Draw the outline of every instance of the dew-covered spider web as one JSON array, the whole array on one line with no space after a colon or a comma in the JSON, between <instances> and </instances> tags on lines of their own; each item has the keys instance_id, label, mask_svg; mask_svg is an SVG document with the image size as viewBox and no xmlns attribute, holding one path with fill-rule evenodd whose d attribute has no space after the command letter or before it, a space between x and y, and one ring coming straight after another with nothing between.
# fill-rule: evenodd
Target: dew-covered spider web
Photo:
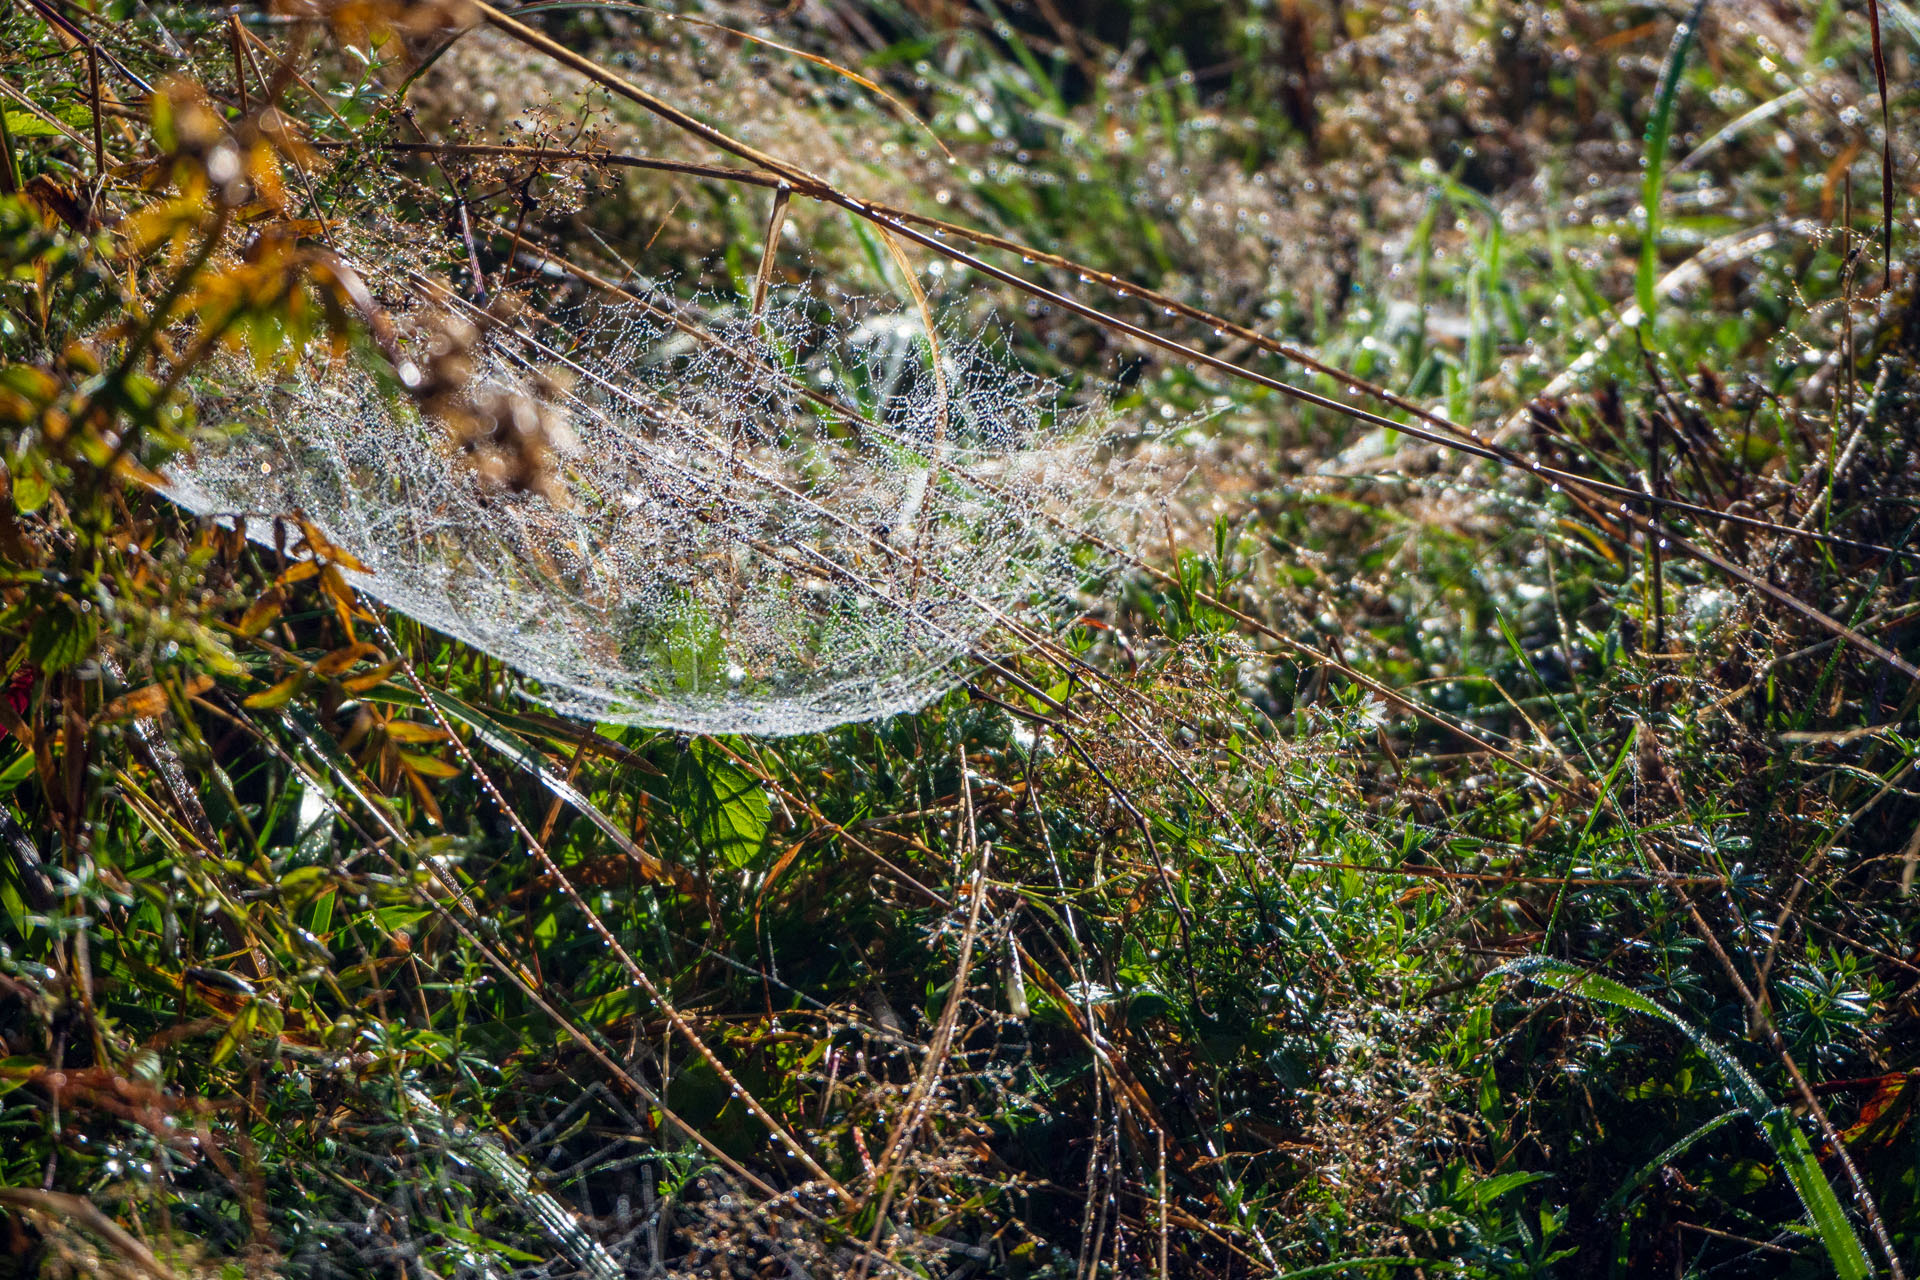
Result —
<instances>
[{"instance_id":1,"label":"dew-covered spider web","mask_svg":"<svg viewBox=\"0 0 1920 1280\"><path fill-rule=\"evenodd\" d=\"M201 515L245 518L254 537L269 538L270 517L299 515L364 566L353 585L404 614L497 657L530 679L533 696L567 715L699 732L786 735L916 709L955 685L991 638L1047 628L1098 565L1074 530L1105 526L1130 507L1149 469L1114 448L1111 414L1067 403L1057 385L1019 369L1002 343L946 324L931 339L918 308L827 314L804 296L696 307L661 292L654 299L487 316L448 299L401 316L390 353L399 374L317 357L294 372L263 375L237 364L213 377L202 395L202 417L233 428L168 468L169 496Z\"/></svg>"}]
</instances>

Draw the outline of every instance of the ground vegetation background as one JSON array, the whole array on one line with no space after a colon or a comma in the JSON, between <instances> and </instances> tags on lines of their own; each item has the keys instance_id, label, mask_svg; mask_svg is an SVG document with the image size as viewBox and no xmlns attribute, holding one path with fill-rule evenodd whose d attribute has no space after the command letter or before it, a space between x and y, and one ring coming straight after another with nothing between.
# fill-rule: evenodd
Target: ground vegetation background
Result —
<instances>
[{"instance_id":1,"label":"ground vegetation background","mask_svg":"<svg viewBox=\"0 0 1920 1280\"><path fill-rule=\"evenodd\" d=\"M28 1277L1906 1276L1920 1257L1920 815L1912 769L1920 747L1920 302L1913 291L1920 16L1900 0L1431 0L635 3L352 0L215 7L142 0L13 0L0 13L0 662L0 1273ZM772 292L854 325L876 297L972 334L1126 426L1113 450L1160 476L1119 545L1081 543L1081 591L989 636L924 710L791 737L706 736L556 717L523 675L356 589L359 559L294 510L196 518L157 493L190 452L249 428L247 394L311 359L349 363L445 432L447 460L516 495L542 490L557 447L540 412L463 388L497 328L620 292L699 311ZM396 337L393 317L427 301L440 327Z\"/></svg>"}]
</instances>

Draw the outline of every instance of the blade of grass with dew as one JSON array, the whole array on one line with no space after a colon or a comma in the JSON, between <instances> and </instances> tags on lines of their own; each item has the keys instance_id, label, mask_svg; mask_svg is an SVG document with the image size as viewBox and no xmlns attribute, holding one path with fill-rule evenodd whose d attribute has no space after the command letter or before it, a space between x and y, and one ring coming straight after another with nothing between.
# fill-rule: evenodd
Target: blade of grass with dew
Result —
<instances>
[{"instance_id":1,"label":"blade of grass with dew","mask_svg":"<svg viewBox=\"0 0 1920 1280\"><path fill-rule=\"evenodd\" d=\"M1697 0L1689 14L1676 29L1656 93L1655 106L1646 131L1642 199L1644 215L1643 241L1635 291L1643 324L1652 323L1657 300L1655 287L1659 262L1660 205L1665 186L1665 164L1672 131L1674 102L1697 29L1707 0Z\"/></svg>"},{"instance_id":2,"label":"blade of grass with dew","mask_svg":"<svg viewBox=\"0 0 1920 1280\"><path fill-rule=\"evenodd\" d=\"M1602 1213L1611 1212L1622 1204L1629 1195L1650 1178L1663 1166L1678 1158L1694 1145L1745 1112L1742 1107L1722 1113L1707 1121L1676 1141L1627 1178L1603 1207Z\"/></svg>"},{"instance_id":3,"label":"blade of grass with dew","mask_svg":"<svg viewBox=\"0 0 1920 1280\"><path fill-rule=\"evenodd\" d=\"M1775 1152L1841 1280L1864 1280L1873 1273L1866 1250L1847 1218L1808 1141L1784 1106L1774 1102L1745 1067L1722 1045L1667 1008L1616 981L1548 957L1528 957L1501 967L1496 973L1520 975L1567 994L1578 995L1661 1020L1687 1036L1717 1070L1728 1093L1753 1120Z\"/></svg>"},{"instance_id":4,"label":"blade of grass with dew","mask_svg":"<svg viewBox=\"0 0 1920 1280\"><path fill-rule=\"evenodd\" d=\"M413 1115L462 1163L478 1167L505 1197L536 1223L555 1245L576 1261L592 1280L618 1280L626 1273L619 1263L556 1198L536 1186L531 1172L494 1138L457 1117L450 1118L421 1088L409 1084L403 1091Z\"/></svg>"}]
</instances>

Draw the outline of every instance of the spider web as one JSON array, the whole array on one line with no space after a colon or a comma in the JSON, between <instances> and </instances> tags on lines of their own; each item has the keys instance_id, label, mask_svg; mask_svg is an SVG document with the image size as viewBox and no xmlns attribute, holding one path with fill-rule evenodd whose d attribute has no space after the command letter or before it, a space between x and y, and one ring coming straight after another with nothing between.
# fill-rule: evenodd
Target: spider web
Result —
<instances>
[{"instance_id":1,"label":"spider web","mask_svg":"<svg viewBox=\"0 0 1920 1280\"><path fill-rule=\"evenodd\" d=\"M799 290L753 314L737 303L694 308L669 297L526 313L487 327L460 359L463 404L491 407L492 435L463 438L405 394L461 324L422 308L405 318L398 381L362 363L314 360L276 377L231 365L207 380L202 416L235 425L169 467L167 494L199 515L249 519L249 533L267 541L271 516L300 515L364 565L353 585L417 620L503 660L534 682L530 694L565 715L705 733L796 734L919 708L955 685L995 631L1031 638L1101 566L1071 530L1106 526L1135 503L1151 470L1115 450L1110 413L1064 402L1059 385L1019 369L1002 342L942 322L930 336L920 311L824 309ZM505 434L520 451L503 479L496 446Z\"/></svg>"}]
</instances>

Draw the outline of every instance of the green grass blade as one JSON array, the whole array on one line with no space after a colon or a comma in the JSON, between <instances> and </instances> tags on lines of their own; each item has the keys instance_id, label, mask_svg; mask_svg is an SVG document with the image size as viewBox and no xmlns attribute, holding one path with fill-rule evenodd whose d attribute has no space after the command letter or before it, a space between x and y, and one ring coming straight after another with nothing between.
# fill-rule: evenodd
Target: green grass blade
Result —
<instances>
[{"instance_id":1,"label":"green grass blade","mask_svg":"<svg viewBox=\"0 0 1920 1280\"><path fill-rule=\"evenodd\" d=\"M1847 1218L1805 1135L1794 1125L1789 1112L1771 1100L1754 1077L1724 1047L1684 1019L1654 1001L1613 980L1546 957L1531 957L1503 967L1502 972L1517 973L1563 992L1593 999L1664 1021L1687 1036L1719 1071L1728 1091L1755 1122L1775 1152L1841 1280L1865 1280L1872 1273L1866 1250Z\"/></svg>"},{"instance_id":2,"label":"green grass blade","mask_svg":"<svg viewBox=\"0 0 1920 1280\"><path fill-rule=\"evenodd\" d=\"M1603 1206L1603 1212L1609 1212L1619 1207L1632 1192L1647 1181L1660 1168L1677 1158L1696 1143L1745 1112L1742 1107L1722 1113L1702 1124L1669 1146L1629 1177Z\"/></svg>"},{"instance_id":3,"label":"green grass blade","mask_svg":"<svg viewBox=\"0 0 1920 1280\"><path fill-rule=\"evenodd\" d=\"M1420 1259L1388 1256L1374 1256L1325 1263L1287 1272L1277 1276L1273 1280L1308 1280L1315 1277L1347 1276L1355 1274L1362 1268L1386 1268L1431 1267L1435 1264L1430 1260L1424 1262Z\"/></svg>"},{"instance_id":4,"label":"green grass blade","mask_svg":"<svg viewBox=\"0 0 1920 1280\"><path fill-rule=\"evenodd\" d=\"M1670 142L1676 94L1706 1L1697 0L1689 15L1676 29L1656 93L1655 106L1646 131L1642 198L1645 220L1642 248L1635 293L1644 326L1653 319L1656 304L1655 289L1658 273L1658 242L1661 197L1664 191L1666 159Z\"/></svg>"}]
</instances>

